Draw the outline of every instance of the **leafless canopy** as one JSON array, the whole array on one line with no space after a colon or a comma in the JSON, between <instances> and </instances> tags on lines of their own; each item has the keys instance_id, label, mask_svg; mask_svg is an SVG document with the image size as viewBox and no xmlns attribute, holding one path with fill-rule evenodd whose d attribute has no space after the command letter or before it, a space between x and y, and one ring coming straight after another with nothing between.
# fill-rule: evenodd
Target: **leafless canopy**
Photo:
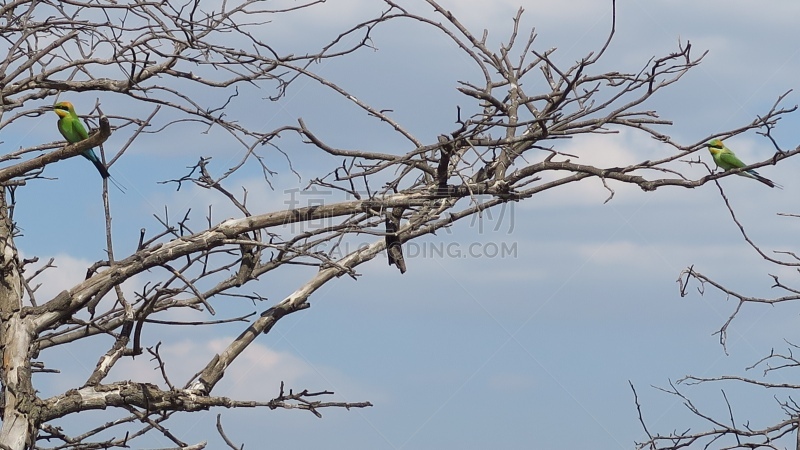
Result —
<instances>
[{"instance_id":1,"label":"leafless canopy","mask_svg":"<svg viewBox=\"0 0 800 450\"><path fill-rule=\"evenodd\" d=\"M798 348L796 343L785 340L786 350L778 351L774 349L744 370L750 375L686 376L660 390L678 399L693 417L700 419L700 425L695 429L680 429L665 433L655 433L648 429L643 411L647 407L640 404L636 391L632 384L640 421L649 439L638 444L637 448L646 449L713 448L740 449L763 448L779 449L790 448L800 449L800 405L793 396L800 390L800 384L787 381L800 366L800 360L795 354ZM703 273L692 266L681 271L678 281L681 296L720 294L733 302L732 311L715 332L723 351L727 354L729 330L746 305L765 305L778 306L800 300L800 289L776 275L769 274L773 281L771 286L778 294L768 298L749 295L729 287L723 282ZM795 252L784 250L767 251L750 236L718 182L718 191L743 239L754 252L777 268L790 268L796 271L800 264L800 259ZM734 388L738 391L753 387L768 391L774 400L775 416L782 419L773 420L753 413L751 408L736 410L724 389ZM723 404L728 414L713 413L713 408L700 406L687 392L689 387L720 387L719 403ZM797 214L779 213L783 217L796 218Z\"/></svg>"},{"instance_id":2,"label":"leafless canopy","mask_svg":"<svg viewBox=\"0 0 800 450\"><path fill-rule=\"evenodd\" d=\"M0 67L1 131L48 112L61 93L86 93L136 104L140 115L98 104L88 117L98 130L89 140L65 146L63 141L24 147L1 156L0 180L7 194L27 183L39 183L45 166L99 145L116 132L130 137L126 145L107 161L112 166L143 133L168 135L177 124L196 123L198 127L224 129L245 151L245 156L222 174L213 173L200 147L196 166L171 180L177 188L188 182L223 195L240 215L193 231L186 219L174 224L162 216L157 233L143 231L134 253L115 254L110 201L106 198L108 259L91 266L85 279L51 299L37 296L37 279L53 262L34 267L35 259L20 262L14 242L13 202L2 203L3 280L0 300L4 409L0 441L6 449L38 448L42 445L76 449L136 446L138 436L158 432L181 447L187 447L165 425L171 414L212 408L297 408L317 414L325 407L363 408L371 404L320 401L331 392L289 391L266 403L215 396L214 388L243 351L284 316L308 308L310 295L335 277L357 275L356 268L390 248L392 261L402 271L413 269L413 261L403 261L400 244L435 231L494 206L527 199L538 193L587 178L597 178L613 198L612 180L651 191L664 186L693 188L731 173L715 173L696 179L682 173L688 159L711 137L725 137L755 128L767 132L788 111L778 104L744 127L681 145L659 130L670 123L642 103L676 82L701 61L688 42L630 72L603 72L596 67L614 36L613 21L605 44L568 67L554 64L555 49L537 50L535 32L520 29L520 9L503 44L491 49L485 32L475 34L435 0L419 0L429 14L424 16L388 0L374 17L357 20L318 48L290 52L261 36L260 27L317 9L323 0L310 0L281 9L266 1L205 2L51 1L14 0L0 5L0 23L6 54ZM315 72L315 63L330 58L344 58L373 46L374 31L390 21L432 28L454 43L482 73L480 80L460 81L461 103L453 106L454 125L430 143L416 137L388 112L364 103L350 87L339 85ZM267 93L262 101L281 99L298 79L316 83L358 108L378 126L390 126L405 143L404 151L336 148L301 119L266 131L259 130L228 114L230 104L243 101L238 91L255 86ZM267 152L282 152L292 169L302 154L324 155L338 162L321 173L299 174L313 185L340 192L345 200L319 206L254 212L229 177L245 166L260 166L267 187L274 173L262 159ZM143 330L164 323L163 312L188 308L222 316L202 324L241 323L241 331L193 377L173 384L157 346L142 342ZM613 133L626 127L650 135L672 151L669 156L624 167L583 165L557 148L562 140L586 133ZM30 373L55 369L36 359L40 350L77 344L94 335L108 336L110 344L83 385L48 398L38 397ZM244 287L262 275L289 265L306 265L319 270L285 299L265 302L267 294L249 293ZM118 361L148 352L164 377L159 385L131 380L112 382L106 380ZM51 425L53 420L82 411L111 407L128 413L122 419L70 433ZM259 310L253 315L230 317L221 305L222 300L253 302ZM126 292L120 284L150 272L161 277L137 292ZM337 254L347 241L366 234L374 236L372 244ZM547 90L528 93L524 80L544 79ZM800 152L791 149L753 166L773 164ZM286 226L325 218L329 226L314 228ZM283 144L288 136L301 137L304 149ZM126 430L110 441L101 440L101 431Z\"/></svg>"}]
</instances>

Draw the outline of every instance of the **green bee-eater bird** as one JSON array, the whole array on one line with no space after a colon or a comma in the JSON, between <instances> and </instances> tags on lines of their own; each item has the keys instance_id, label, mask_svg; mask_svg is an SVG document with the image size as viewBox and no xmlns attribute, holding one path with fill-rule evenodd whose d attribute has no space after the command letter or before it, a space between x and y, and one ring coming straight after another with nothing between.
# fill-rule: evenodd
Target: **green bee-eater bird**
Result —
<instances>
[{"instance_id":1,"label":"green bee-eater bird","mask_svg":"<svg viewBox=\"0 0 800 450\"><path fill-rule=\"evenodd\" d=\"M76 143L88 138L88 134L78 115L76 113L72 104L65 101L54 104L54 111L60 118L58 121L58 128L63 137L70 143ZM92 162L104 179L108 178L110 175L107 169L96 155L93 149L88 149L81 154Z\"/></svg>"},{"instance_id":2,"label":"green bee-eater bird","mask_svg":"<svg viewBox=\"0 0 800 450\"><path fill-rule=\"evenodd\" d=\"M708 150L711 154L716 165L725 171L744 167L746 166L730 149L725 146L721 140L717 139L713 139L707 143ZM738 172L737 175L743 176L757 180L772 188L777 187L782 190L782 186L760 175L754 170L750 169L745 171Z\"/></svg>"}]
</instances>

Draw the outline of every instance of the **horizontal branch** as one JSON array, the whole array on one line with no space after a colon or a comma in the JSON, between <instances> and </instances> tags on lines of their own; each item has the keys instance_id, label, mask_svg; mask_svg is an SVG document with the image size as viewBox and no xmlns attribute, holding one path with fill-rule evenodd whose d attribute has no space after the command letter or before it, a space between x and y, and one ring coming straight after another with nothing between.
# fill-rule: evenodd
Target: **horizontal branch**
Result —
<instances>
[{"instance_id":1,"label":"horizontal branch","mask_svg":"<svg viewBox=\"0 0 800 450\"><path fill-rule=\"evenodd\" d=\"M77 143L66 145L64 148L47 153L6 168L0 169L0 184L8 182L14 178L20 176L33 170L41 168L48 164L76 156L105 142L111 134L110 126L107 117L101 116L99 122L99 130L86 139Z\"/></svg>"},{"instance_id":2,"label":"horizontal branch","mask_svg":"<svg viewBox=\"0 0 800 450\"><path fill-rule=\"evenodd\" d=\"M149 413L161 413L171 411L187 412L207 410L213 407L240 408L298 409L311 411L319 416L317 409L334 407L349 408L363 408L373 406L368 402L332 402L310 401L309 397L334 394L331 392L312 393L305 390L296 394L284 395L281 388L281 395L270 401L243 401L222 397L200 395L195 391L182 389L165 391L150 383L139 383L128 381L120 381L115 383L72 389L61 395L42 400L39 419L42 423L62 417L71 413L90 410L103 410L109 407L138 407Z\"/></svg>"}]
</instances>

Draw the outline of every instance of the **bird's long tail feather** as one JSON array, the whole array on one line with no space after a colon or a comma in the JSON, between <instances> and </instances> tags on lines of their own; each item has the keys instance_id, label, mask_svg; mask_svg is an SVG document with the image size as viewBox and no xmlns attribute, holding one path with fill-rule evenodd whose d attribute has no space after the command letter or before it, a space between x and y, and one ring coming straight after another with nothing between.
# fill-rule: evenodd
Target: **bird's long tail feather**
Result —
<instances>
[{"instance_id":1,"label":"bird's long tail feather","mask_svg":"<svg viewBox=\"0 0 800 450\"><path fill-rule=\"evenodd\" d=\"M744 176L749 176L772 188L776 188L783 189L783 186L776 183L762 176L752 169L742 173L747 175Z\"/></svg>"},{"instance_id":2,"label":"bird's long tail feather","mask_svg":"<svg viewBox=\"0 0 800 450\"><path fill-rule=\"evenodd\" d=\"M117 181L114 177L109 175L108 179L121 193L125 194L126 192L126 187Z\"/></svg>"},{"instance_id":3,"label":"bird's long tail feather","mask_svg":"<svg viewBox=\"0 0 800 450\"><path fill-rule=\"evenodd\" d=\"M86 159L91 161L98 171L103 179L107 179L124 194L126 190L125 186L120 183L110 175L109 171L92 150L87 151L82 154Z\"/></svg>"},{"instance_id":4,"label":"bird's long tail feather","mask_svg":"<svg viewBox=\"0 0 800 450\"><path fill-rule=\"evenodd\" d=\"M93 164L97 169L101 175L102 178L105 179L110 177L110 174L107 169L103 164L102 162L98 160L90 159Z\"/></svg>"}]
</instances>

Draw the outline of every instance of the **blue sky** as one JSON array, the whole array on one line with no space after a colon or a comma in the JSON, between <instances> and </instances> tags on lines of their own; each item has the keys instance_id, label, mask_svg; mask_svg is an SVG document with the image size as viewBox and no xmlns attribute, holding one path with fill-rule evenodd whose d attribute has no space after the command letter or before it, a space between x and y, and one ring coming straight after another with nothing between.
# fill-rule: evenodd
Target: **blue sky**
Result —
<instances>
[{"instance_id":1,"label":"blue sky","mask_svg":"<svg viewBox=\"0 0 800 450\"><path fill-rule=\"evenodd\" d=\"M704 428L676 399L652 388L686 376L761 375L744 369L787 340L798 341L795 306L746 307L730 330L727 356L714 335L736 304L713 290L680 298L676 278L689 265L740 292L755 296L772 296L770 273L791 277L789 270L768 265L743 242L713 183L694 190L672 188L650 193L616 183L613 201L598 180L590 179L487 214L482 224L465 222L416 243L404 276L378 258L360 268L358 282L343 276L312 295L310 309L285 318L236 362L216 394L269 400L283 379L291 389L335 390L334 401L372 401L376 406L361 410L326 410L322 420L301 411L246 410L200 413L178 417L172 431L187 443L207 440L220 445L212 424L220 412L229 437L249 448L313 446L382 449L492 448L601 449L629 448L644 438L628 382L634 382L651 432ZM679 39L691 41L697 54L710 50L703 64L646 105L675 123L662 129L684 144L744 124L767 111L778 95L794 88L800 67L795 22L800 4L780 0L758 5L742 1L620 1L617 5L617 35L601 68L636 72L651 57L675 50ZM453 129L455 105L467 103L455 90L457 80L478 81L476 69L443 37L406 20L377 31L373 37L376 49L321 64L315 69L377 107L393 109L393 116L426 143ZM167 204L173 222L192 207L194 227L201 229L209 205L214 205L215 222L236 215L219 196L187 186L179 192L157 181L178 177L202 155L214 155L214 168L221 172L236 160L224 135L186 126L142 139L110 170L129 189L126 195L111 191L118 258L134 250L140 228L158 229L152 214L162 214ZM16 241L25 256L55 257L58 269L46 274L40 299L82 281L87 266L102 257L105 244L99 183L85 174L86 162L78 157L46 169L55 181L37 181L18 190L16 217L25 235ZM601 45L610 24L610 2L589 0L571 2L520 0L484 1L442 0L475 33L486 27L493 44L505 39L518 6L524 6L523 26L536 26L538 50L558 47L555 62L568 65ZM250 124L265 129L301 118L332 145L401 153L409 149L389 128L360 116L349 103L327 96L319 86L301 80L277 104L244 95L231 108ZM736 176L721 181L741 221L765 250L787 250L795 223L777 212L796 213L796 161L789 160L760 172L786 186L782 192ZM236 324L215 328L169 330L153 328L146 345L161 343L173 381L180 385L242 329ZM245 172L230 185L249 187L252 210L283 209L290 197L283 190L306 186L327 165L309 148L287 139L285 145L303 179L293 176L280 153L266 160L278 172L272 191L259 184L257 171ZM310 14L265 26L264 35L300 47L324 38L374 8L367 0L332 0ZM611 166L667 154L670 150L644 135L628 132L563 141L559 150ZM44 395L80 385L110 342L97 338L79 350L41 353L63 376L36 375ZM725 385L738 418L761 427L784 416L769 392ZM299 269L265 276L251 288L277 302L312 276ZM12 148L42 139L59 140L53 116L33 119L4 141ZM745 162L770 156L769 142L752 132L726 141ZM727 417L720 386L685 387L698 406ZM158 380L148 356L121 363L110 378ZM784 118L774 135L785 149L796 147L797 115ZM483 250L465 257L431 255L431 247L442 243ZM254 311L252 306L217 303L219 317ZM68 96L76 106L95 103L91 92ZM156 436L137 444L143 449L170 445ZM701 166L675 165L696 179L704 175ZM484 254L503 244L516 252L501 257ZM125 104L106 99L102 106L107 115ZM106 143L107 150L128 140L121 132ZM404 1L411 9L431 14L419 1ZM530 94L541 81L534 76L525 86ZM108 411L84 416L107 421ZM788 381L783 374L772 374L770 381ZM789 107L799 101L794 93L785 101ZM710 164L706 151L698 155Z\"/></svg>"}]
</instances>

